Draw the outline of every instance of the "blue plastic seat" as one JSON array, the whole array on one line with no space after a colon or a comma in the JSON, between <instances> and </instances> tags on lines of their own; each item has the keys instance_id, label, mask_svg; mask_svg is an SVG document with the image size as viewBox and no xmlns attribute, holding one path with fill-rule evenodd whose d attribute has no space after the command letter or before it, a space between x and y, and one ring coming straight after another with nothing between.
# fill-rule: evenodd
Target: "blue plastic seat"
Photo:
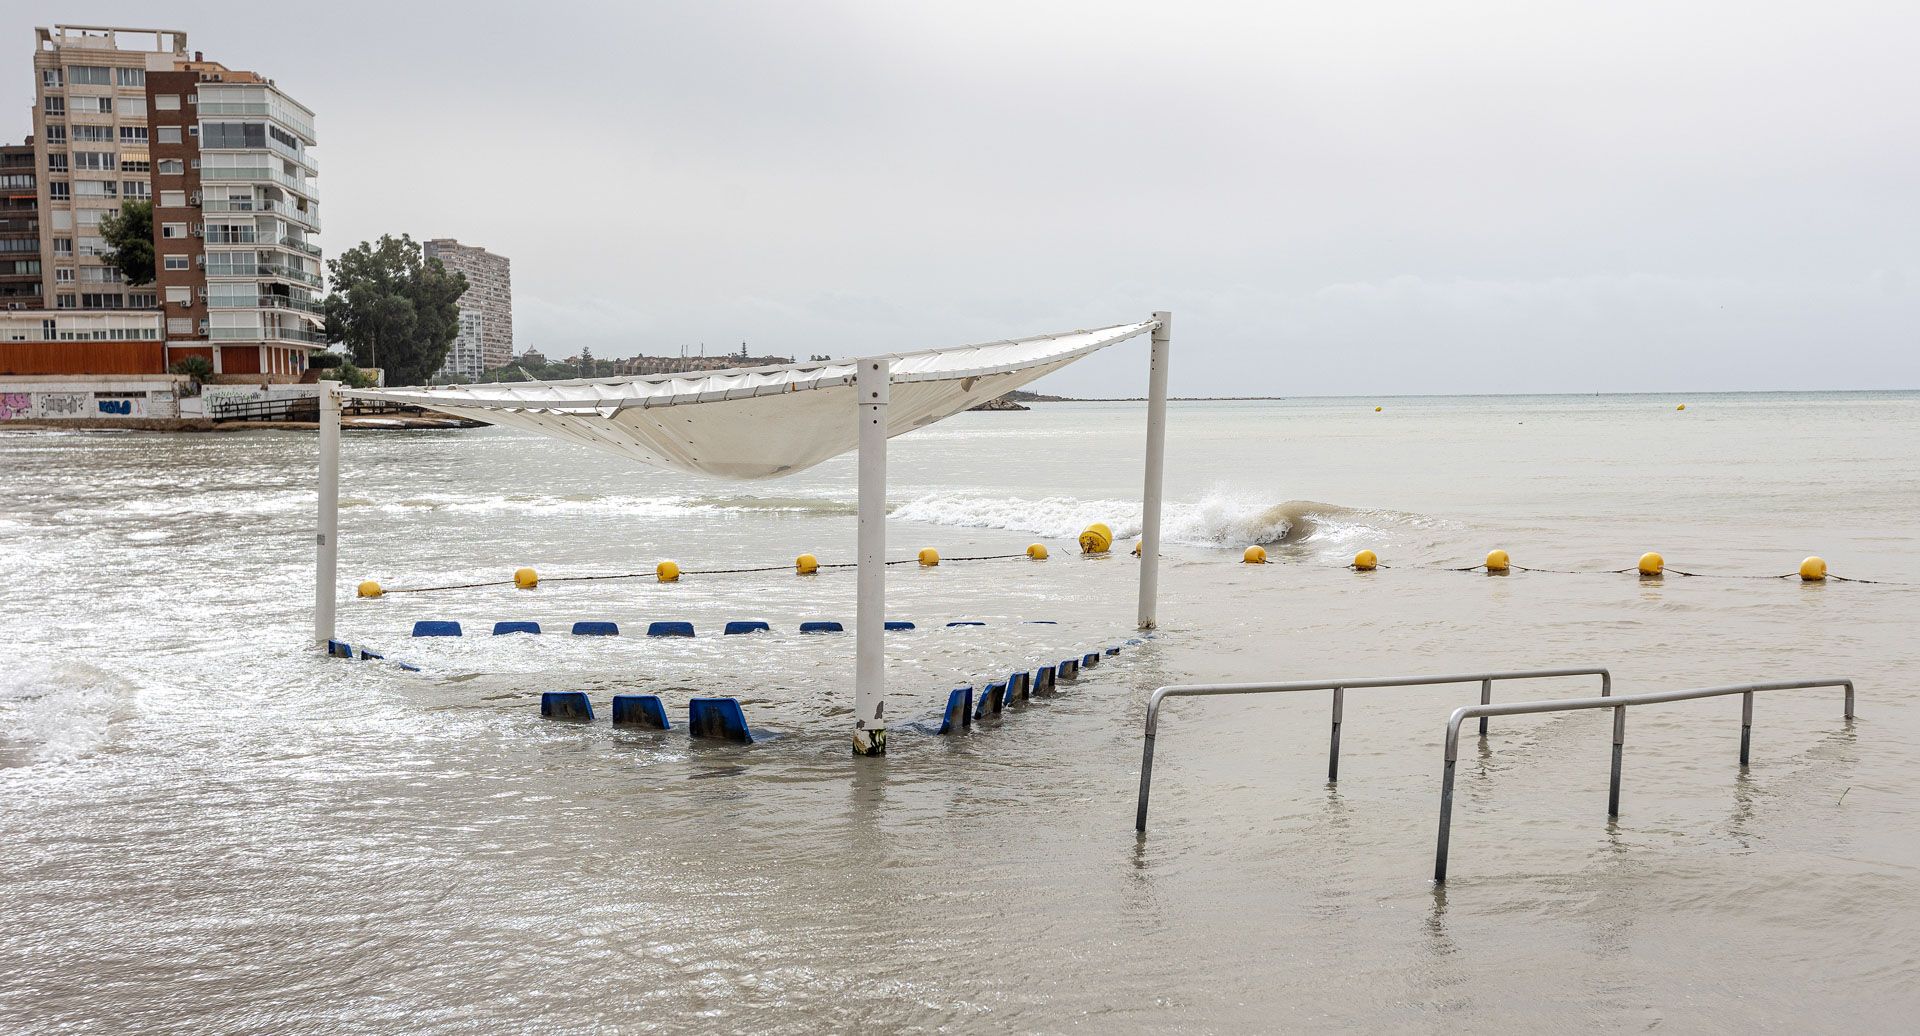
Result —
<instances>
[{"instance_id":1,"label":"blue plastic seat","mask_svg":"<svg viewBox=\"0 0 1920 1036\"><path fill-rule=\"evenodd\" d=\"M973 702L973 687L967 686L951 690L938 733L942 735L950 735L961 729L972 727L973 718L972 708Z\"/></svg>"},{"instance_id":2,"label":"blue plastic seat","mask_svg":"<svg viewBox=\"0 0 1920 1036\"><path fill-rule=\"evenodd\" d=\"M844 626L838 621L808 621L800 623L799 632L804 634L823 633L835 633L844 632Z\"/></svg>"},{"instance_id":3,"label":"blue plastic seat","mask_svg":"<svg viewBox=\"0 0 1920 1036\"><path fill-rule=\"evenodd\" d=\"M770 624L764 621L752 620L748 621L730 621L725 624L724 635L733 635L748 634L758 632L771 632Z\"/></svg>"},{"instance_id":4,"label":"blue plastic seat","mask_svg":"<svg viewBox=\"0 0 1920 1036\"><path fill-rule=\"evenodd\" d=\"M542 717L556 719L590 720L594 718L592 707L588 696L585 692L575 691L554 691L542 693L540 712Z\"/></svg>"},{"instance_id":5,"label":"blue plastic seat","mask_svg":"<svg viewBox=\"0 0 1920 1036\"><path fill-rule=\"evenodd\" d=\"M672 729L663 701L658 695L637 694L633 695L617 695L612 698L611 709L611 723L615 725L631 725L663 730Z\"/></svg>"},{"instance_id":6,"label":"blue plastic seat","mask_svg":"<svg viewBox=\"0 0 1920 1036\"><path fill-rule=\"evenodd\" d=\"M688 723L690 736L702 738L717 738L751 744L753 738L738 699L729 697L690 698Z\"/></svg>"},{"instance_id":7,"label":"blue plastic seat","mask_svg":"<svg viewBox=\"0 0 1920 1036\"><path fill-rule=\"evenodd\" d=\"M538 634L542 632L540 624L534 621L497 621L493 627L492 632L495 636L519 633Z\"/></svg>"},{"instance_id":8,"label":"blue plastic seat","mask_svg":"<svg viewBox=\"0 0 1920 1036\"><path fill-rule=\"evenodd\" d=\"M430 637L462 637L461 625L458 621L440 620L420 620L415 623L412 632L412 636L417 638Z\"/></svg>"},{"instance_id":9,"label":"blue plastic seat","mask_svg":"<svg viewBox=\"0 0 1920 1036\"><path fill-rule=\"evenodd\" d=\"M571 629L572 634L576 636L619 636L619 628L617 623L609 621L579 621L574 623Z\"/></svg>"},{"instance_id":10,"label":"blue plastic seat","mask_svg":"<svg viewBox=\"0 0 1920 1036\"><path fill-rule=\"evenodd\" d=\"M691 622L681 621L656 621L649 624L647 631L647 637L695 637L695 631Z\"/></svg>"}]
</instances>

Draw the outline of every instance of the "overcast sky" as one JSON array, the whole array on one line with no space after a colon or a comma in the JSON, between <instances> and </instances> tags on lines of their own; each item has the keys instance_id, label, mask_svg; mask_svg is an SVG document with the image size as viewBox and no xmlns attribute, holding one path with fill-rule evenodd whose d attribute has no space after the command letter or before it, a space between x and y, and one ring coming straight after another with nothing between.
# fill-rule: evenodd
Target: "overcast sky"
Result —
<instances>
[{"instance_id":1,"label":"overcast sky","mask_svg":"<svg viewBox=\"0 0 1920 1036\"><path fill-rule=\"evenodd\" d=\"M32 26L59 21L181 28L209 58L265 73L317 113L328 252L386 232L455 237L512 257L518 348L608 356L733 348L807 356L950 344L1133 320L1156 308L1176 312L1173 390L1189 395L1920 387L1920 6L1910 2L1125 3L421 3L338 0L292 7L144 2L8 4L0 73L19 106L0 136L27 133ZM1138 394L1145 351L1136 345L1073 367L1043 385L1067 393Z\"/></svg>"}]
</instances>

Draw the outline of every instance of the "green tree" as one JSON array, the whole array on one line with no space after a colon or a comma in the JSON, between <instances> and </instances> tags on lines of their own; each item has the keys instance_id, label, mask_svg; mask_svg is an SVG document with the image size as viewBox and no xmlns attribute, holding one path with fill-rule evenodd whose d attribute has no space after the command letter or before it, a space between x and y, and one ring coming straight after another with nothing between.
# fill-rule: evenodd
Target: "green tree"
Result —
<instances>
[{"instance_id":1,"label":"green tree","mask_svg":"<svg viewBox=\"0 0 1920 1036\"><path fill-rule=\"evenodd\" d=\"M151 201L129 199L122 202L120 212L103 217L99 224L101 237L110 250L105 258L121 272L130 283L137 285L152 283L155 278L155 252L153 238Z\"/></svg>"},{"instance_id":2,"label":"green tree","mask_svg":"<svg viewBox=\"0 0 1920 1036\"><path fill-rule=\"evenodd\" d=\"M328 340L348 346L353 363L367 367L385 367L388 385L423 385L441 366L458 330L458 300L468 287L463 274L447 272L439 260L424 258L420 245L404 234L397 238L384 234L377 243L364 242L328 261L332 292L324 302Z\"/></svg>"}]
</instances>

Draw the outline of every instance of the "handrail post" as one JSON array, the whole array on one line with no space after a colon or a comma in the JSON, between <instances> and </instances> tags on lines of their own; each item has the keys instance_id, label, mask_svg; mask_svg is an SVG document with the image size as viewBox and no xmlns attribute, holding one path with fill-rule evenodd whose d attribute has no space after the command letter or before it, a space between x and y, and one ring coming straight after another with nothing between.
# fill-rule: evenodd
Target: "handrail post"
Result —
<instances>
[{"instance_id":1,"label":"handrail post","mask_svg":"<svg viewBox=\"0 0 1920 1036\"><path fill-rule=\"evenodd\" d=\"M1328 784L1337 783L1341 727L1343 716L1344 688L1336 686L1333 690L1330 745L1328 775Z\"/></svg>"},{"instance_id":2,"label":"handrail post","mask_svg":"<svg viewBox=\"0 0 1920 1036\"><path fill-rule=\"evenodd\" d=\"M1146 715L1140 781L1136 813L1136 832L1145 832L1152 779L1152 767L1157 729L1157 715L1164 695L1160 689L1150 697Z\"/></svg>"},{"instance_id":3,"label":"handrail post","mask_svg":"<svg viewBox=\"0 0 1920 1036\"><path fill-rule=\"evenodd\" d=\"M1612 756L1608 811L1610 817L1618 817L1619 805L1626 712L1626 706L1617 706L1613 708L1614 716L1612 746Z\"/></svg>"},{"instance_id":4,"label":"handrail post","mask_svg":"<svg viewBox=\"0 0 1920 1036\"><path fill-rule=\"evenodd\" d=\"M1739 756L1739 764L1744 771L1749 765L1751 732L1753 717L1753 709L1754 693L1750 690L1742 694L1742 727Z\"/></svg>"},{"instance_id":5,"label":"handrail post","mask_svg":"<svg viewBox=\"0 0 1920 1036\"><path fill-rule=\"evenodd\" d=\"M1481 691L1480 704L1487 705L1491 703L1492 687L1492 677L1485 677L1481 682ZM1485 738L1488 732L1488 717L1484 716L1479 717L1478 732L1481 737Z\"/></svg>"},{"instance_id":6,"label":"handrail post","mask_svg":"<svg viewBox=\"0 0 1920 1036\"><path fill-rule=\"evenodd\" d=\"M1457 755L1458 728L1462 717L1457 711L1449 720L1445 742L1444 761L1439 822L1436 846L1434 878L1435 883L1445 883L1447 871Z\"/></svg>"}]
</instances>

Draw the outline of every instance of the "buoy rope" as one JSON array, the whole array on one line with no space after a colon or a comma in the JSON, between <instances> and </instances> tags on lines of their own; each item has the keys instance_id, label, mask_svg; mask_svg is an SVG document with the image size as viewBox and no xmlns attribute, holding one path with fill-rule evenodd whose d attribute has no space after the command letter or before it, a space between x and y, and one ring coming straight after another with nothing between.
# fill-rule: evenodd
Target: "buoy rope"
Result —
<instances>
[{"instance_id":1,"label":"buoy rope","mask_svg":"<svg viewBox=\"0 0 1920 1036\"><path fill-rule=\"evenodd\" d=\"M425 593L519 585L514 579L420 587L385 589L384 594ZM1693 578L1726 579L1785 580L1800 578L1797 571L1773 576L1733 573L1700 573L1665 567L1661 574ZM639 572L563 576L543 576L540 581L548 583L598 581L659 577L656 569ZM683 570L681 574L687 576L749 574L793 571L794 565L786 564L720 569ZM1561 570L1515 565L1509 567L1516 572L1574 575L1635 574L1640 570L1636 567L1607 570ZM1485 571L1485 564L1460 567L1418 564L1391 565L1380 563L1374 567L1383 570L1398 568L1465 573ZM1920 584L1827 574L1824 578L1831 581L1895 587L1914 587ZM1028 559L1030 555L1019 553L941 558L942 563ZM857 562L819 563L818 570L858 568ZM884 561L886 567L921 564L917 557ZM1355 565L1347 564L1344 568L1355 571Z\"/></svg>"},{"instance_id":2,"label":"buoy rope","mask_svg":"<svg viewBox=\"0 0 1920 1036\"><path fill-rule=\"evenodd\" d=\"M518 585L514 579L422 587L383 589L384 594L422 593ZM658 569L641 572L563 576L540 576L541 583L614 580L640 578L658 579ZM682 570L681 576L742 574L793 571L794 565L788 564L724 569ZM1020 553L941 558L942 563L1020 559L1028 559L1028 554ZM841 569L858 568L857 562L817 564L818 569ZM884 561L885 566L916 565L920 563L917 557Z\"/></svg>"}]
</instances>

